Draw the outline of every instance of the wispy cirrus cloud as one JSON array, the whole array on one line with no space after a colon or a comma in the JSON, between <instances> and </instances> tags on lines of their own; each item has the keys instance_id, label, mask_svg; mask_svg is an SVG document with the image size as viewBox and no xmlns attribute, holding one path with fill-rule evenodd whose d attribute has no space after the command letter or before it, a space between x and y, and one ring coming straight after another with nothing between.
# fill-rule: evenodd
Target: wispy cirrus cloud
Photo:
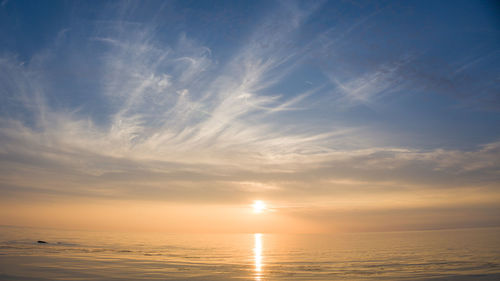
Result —
<instances>
[{"instance_id":1,"label":"wispy cirrus cloud","mask_svg":"<svg viewBox=\"0 0 500 281\"><path fill-rule=\"evenodd\" d=\"M274 85L281 82L309 56L312 45L289 47L300 27L317 6L304 10L288 5L277 14L265 20L248 38L248 43L223 64L213 57L211 49L182 34L173 45L164 45L156 40L155 25L134 24L132 29L129 22L115 21L94 33L101 34L87 39L92 48L104 48L96 62L100 69L97 83L100 98L106 100L105 119L100 123L77 108L55 108L49 104L44 79L38 72L54 57L46 52L40 54L28 65L24 65L12 57L2 58L2 67L11 78L3 82L4 96L13 101L31 118L4 118L4 136L11 139L19 139L25 136L46 148L55 147L118 159L157 161L192 164L229 165L249 170L266 165L282 165L284 170L302 169L301 163L317 164L342 161L342 159L357 159L358 163L348 163L353 167L388 160L387 165L395 166L406 157L416 161L429 156L424 152L410 152L398 149L372 148L367 153L362 147L341 151L336 148L343 138L356 138L356 130L323 126L308 130L275 122L272 116L284 111L309 109L313 105L307 103L307 97L325 88L315 88L285 99L281 95L265 94ZM398 90L405 83L403 71L413 58L406 56L393 63L383 64L373 72L345 78L334 72L329 73L329 80L348 104L373 103L379 95L386 95ZM443 151L448 162L452 158L466 160ZM437 157L434 162L444 166ZM100 173L110 172L104 168ZM293 18L291 26L288 18ZM72 31L66 28L64 33Z\"/></svg>"},{"instance_id":2,"label":"wispy cirrus cloud","mask_svg":"<svg viewBox=\"0 0 500 281\"><path fill-rule=\"evenodd\" d=\"M157 16L149 21L131 20L128 16L128 3L120 3L116 19L87 22L89 31L79 33L79 23L59 31L52 44L32 55L30 60L21 60L19 56L4 54L0 55L0 181L9 198L60 197L137 199L176 202L245 202L257 195L276 201L275 209L291 214L296 210L310 210L316 204L329 211L334 206L365 206L367 210L386 204L397 207L391 198L399 198L414 207L426 207L422 191L439 196L451 189L472 193L484 192L496 201L499 176L499 145L496 139L475 143L466 149L447 147L413 147L398 139L399 133L373 126L371 117L388 126L398 121L364 112L359 108L380 108L387 99L399 97L400 93L426 89L441 92L439 75L422 67L425 60L424 52L402 51L369 60L370 54L355 38L372 28L383 10L362 15L343 27L307 35L325 3L299 4L287 1L279 4L248 33L244 35L237 47L230 48L203 41L182 30L166 40ZM460 76L484 59L470 59L459 65L454 75ZM380 134L392 141L382 145ZM445 204L440 197L429 205Z\"/></svg>"},{"instance_id":3,"label":"wispy cirrus cloud","mask_svg":"<svg viewBox=\"0 0 500 281\"><path fill-rule=\"evenodd\" d=\"M278 82L298 58L292 54L282 55L280 42L291 36L296 27L280 26L271 34L258 29L250 39L250 45L239 52L232 60L221 66L212 58L210 49L182 35L174 46L159 46L154 39L155 34L150 26L120 33L124 28L115 22L111 31L119 31L115 36L92 37L89 42L107 50L99 59L102 77L98 77L100 98L105 98L109 105L106 109L107 123L97 124L93 118L84 118L71 108L55 109L48 104L43 82L38 81L37 72L45 60L51 60L50 56L39 60L36 67L15 65L20 63L14 59L2 61L2 67L17 77L10 82L11 86L32 85L33 89L24 92L25 97L19 97L19 90L9 89L5 96L15 96L20 100L19 105L29 112L37 112L36 123L43 136L53 142L116 156L139 157L180 161L198 161L217 162L221 156L244 152L247 159L265 158L270 159L277 158L274 151L284 154L292 154L304 145L326 137L324 132L299 135L279 129L279 125L261 119L259 115L294 109L290 107L301 102L307 93L285 100L281 97L258 93ZM286 14L296 18L297 25L304 16L302 12L289 10ZM272 20L261 29L267 28L280 20ZM28 125L22 130L30 130Z\"/></svg>"}]
</instances>

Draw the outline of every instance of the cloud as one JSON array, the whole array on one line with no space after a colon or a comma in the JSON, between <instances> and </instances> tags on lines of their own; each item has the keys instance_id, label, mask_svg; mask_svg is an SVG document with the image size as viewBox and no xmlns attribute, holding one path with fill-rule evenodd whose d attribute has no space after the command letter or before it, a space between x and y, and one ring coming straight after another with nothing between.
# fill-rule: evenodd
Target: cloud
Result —
<instances>
[{"instance_id":1,"label":"cloud","mask_svg":"<svg viewBox=\"0 0 500 281\"><path fill-rule=\"evenodd\" d=\"M313 84L320 86L295 89L294 79L303 74L302 67L313 62L315 55L324 55L326 46L339 59L339 50L367 20L358 21L338 37L335 45L324 37L333 35L331 30L307 44L296 44L303 29L320 4L303 9L286 0L280 7L278 12L263 20L226 59L218 54L217 46L210 46L182 32L167 41L161 40L159 28L154 22L140 23L121 19L95 22L92 31L76 37L77 28L65 28L58 35L53 45L33 55L30 60L22 61L15 55L0 55L0 183L7 199L68 198L95 198L181 202L212 202L223 203L246 202L257 195L275 201L277 213L309 215L315 204L325 208L326 218L331 206L365 206L373 209L382 204L398 208L397 198L419 209L427 199L434 206L443 204L445 192L465 190L462 195L484 193L498 199L500 144L497 140L477 145L467 151L448 148L421 149L400 145L381 146L372 132L321 112L322 102L334 96L334 105L327 110L352 109L359 105L375 106L386 97L428 79L413 69L420 56L400 54L362 68L348 58L333 67L321 67ZM465 62L456 72L456 76L479 63L481 59ZM424 197L423 191L441 198L435 202ZM486 197L477 197L477 201L488 201Z\"/></svg>"},{"instance_id":2,"label":"cloud","mask_svg":"<svg viewBox=\"0 0 500 281\"><path fill-rule=\"evenodd\" d=\"M210 198L219 201L245 200L255 192L275 199L287 198L291 201L303 201L307 198L341 198L355 194L362 194L370 190L369 194L388 194L392 192L414 192L418 190L447 190L461 188L484 188L491 191L496 190L500 174L498 160L500 156L499 143L491 143L470 151L436 149L431 151L395 148L379 148L342 150L328 149L329 135L322 136L267 138L256 140L242 151L238 143L215 152L228 151L220 156L211 150L213 158L200 160L184 150L168 156L154 154L129 142L113 150L110 145L118 145L114 140L109 140L109 133L104 135L84 121L68 123L69 118L63 118L65 127L57 131L35 131L16 121L3 122L0 149L2 182L9 185L50 190L50 194L78 194L91 197L133 198L194 201ZM91 133L91 129L95 130L93 140L80 137ZM216 143L212 146L217 148L228 143ZM240 156L256 154L252 159ZM200 148L193 153L205 152Z\"/></svg>"},{"instance_id":3,"label":"cloud","mask_svg":"<svg viewBox=\"0 0 500 281\"><path fill-rule=\"evenodd\" d=\"M410 62L410 58L404 58L394 63L382 65L379 68L372 72L364 74L346 81L340 81L335 76L331 74L330 81L336 86L336 90L340 93L342 97L339 101L345 104L370 104L377 100L382 95L387 95L400 90L405 81L400 73L402 66Z\"/></svg>"},{"instance_id":4,"label":"cloud","mask_svg":"<svg viewBox=\"0 0 500 281\"><path fill-rule=\"evenodd\" d=\"M55 79L50 73L56 67L57 53L74 52L61 47L63 38L49 50L39 52L28 64L23 65L14 57L3 57L0 63L5 77L2 81L2 98L6 99L2 117L2 167L14 173L29 172L34 178L41 177L48 181L43 185L62 186L63 180L55 175L63 170L73 183L112 174L137 174L137 180L166 165L168 172L154 172L164 178L172 175L171 170L195 170L197 174L203 174L198 165L245 167L254 170L261 161L283 163L294 161L298 154L307 155L307 147L313 147L328 137L330 133L303 132L299 134L262 119L261 115L290 110L311 93L307 92L287 100L258 92L280 81L291 66L287 64L296 59L293 55L279 56L282 50L278 41L284 40L294 30L272 19L263 29L275 26L279 29L270 34L258 29L250 40L251 44L222 67L212 57L211 50L182 34L173 46L160 45L155 39L154 28L149 26L123 31L125 26L116 21L94 33L100 34L89 39L90 48L106 49L93 63L101 68L91 75L88 83L98 84L99 98L106 100L105 121L94 118L85 108L55 107L52 103L55 88L47 87L47 79ZM302 13L294 10L285 14L296 17L297 26L303 17ZM67 27L64 32L69 39L73 29ZM210 168L211 173L220 168ZM8 164L15 163L15 170ZM18 116L21 111L27 116ZM175 167L166 163L176 163ZM7 182L14 180L8 177Z\"/></svg>"}]
</instances>

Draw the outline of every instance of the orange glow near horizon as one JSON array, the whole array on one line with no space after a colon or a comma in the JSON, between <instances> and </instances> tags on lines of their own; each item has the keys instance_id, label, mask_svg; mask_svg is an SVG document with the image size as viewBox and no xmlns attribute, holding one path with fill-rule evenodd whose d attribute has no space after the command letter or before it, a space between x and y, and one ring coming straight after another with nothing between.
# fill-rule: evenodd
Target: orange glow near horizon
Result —
<instances>
[{"instance_id":1,"label":"orange glow near horizon","mask_svg":"<svg viewBox=\"0 0 500 281\"><path fill-rule=\"evenodd\" d=\"M289 204L285 201L272 200L266 201L262 200L239 202L232 204L208 203L179 203L145 200L109 200L105 199L95 200L84 199L76 200L34 200L23 203L16 201L3 201L0 205L0 224L7 225L69 229L83 229L105 231L192 233L321 233L379 231L397 231L424 228L443 222L449 227L459 226L465 221L473 221L480 217L484 218L482 222L498 220L492 207L479 208L468 201L455 205L444 200L465 195L465 191L447 197L434 193L433 202L423 205L415 201L402 206L396 200L409 197L398 194L393 194L394 203L373 196L359 197L359 203L346 196L330 201L305 202ZM480 197L468 196L478 202L492 203L499 199L495 194L487 193ZM421 211L432 205L447 206L447 210L436 214ZM464 204L470 208L461 209ZM488 196L490 201L482 198Z\"/></svg>"}]
</instances>

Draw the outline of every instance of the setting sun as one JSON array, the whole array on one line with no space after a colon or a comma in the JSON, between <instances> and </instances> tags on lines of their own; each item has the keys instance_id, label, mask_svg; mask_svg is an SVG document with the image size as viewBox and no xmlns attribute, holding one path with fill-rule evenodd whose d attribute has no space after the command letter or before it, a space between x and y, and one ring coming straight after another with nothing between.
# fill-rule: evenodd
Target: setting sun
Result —
<instances>
[{"instance_id":1,"label":"setting sun","mask_svg":"<svg viewBox=\"0 0 500 281\"><path fill-rule=\"evenodd\" d=\"M262 201L260 200L256 200L253 205L253 212L255 213L259 213L263 212L266 208L266 204Z\"/></svg>"}]
</instances>

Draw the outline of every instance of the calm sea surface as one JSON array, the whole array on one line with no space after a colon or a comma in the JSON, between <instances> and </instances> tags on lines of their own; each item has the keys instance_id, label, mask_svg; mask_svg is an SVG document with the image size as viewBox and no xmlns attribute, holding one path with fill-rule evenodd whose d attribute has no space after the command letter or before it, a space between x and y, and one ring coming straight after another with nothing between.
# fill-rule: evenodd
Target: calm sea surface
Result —
<instances>
[{"instance_id":1,"label":"calm sea surface","mask_svg":"<svg viewBox=\"0 0 500 281\"><path fill-rule=\"evenodd\" d=\"M317 235L226 234L193 235L167 234L146 234L70 231L12 227L0 227L0 280L262 280L500 280L500 228L436 231L356 234ZM36 240L45 240L49 244L37 244Z\"/></svg>"}]
</instances>

